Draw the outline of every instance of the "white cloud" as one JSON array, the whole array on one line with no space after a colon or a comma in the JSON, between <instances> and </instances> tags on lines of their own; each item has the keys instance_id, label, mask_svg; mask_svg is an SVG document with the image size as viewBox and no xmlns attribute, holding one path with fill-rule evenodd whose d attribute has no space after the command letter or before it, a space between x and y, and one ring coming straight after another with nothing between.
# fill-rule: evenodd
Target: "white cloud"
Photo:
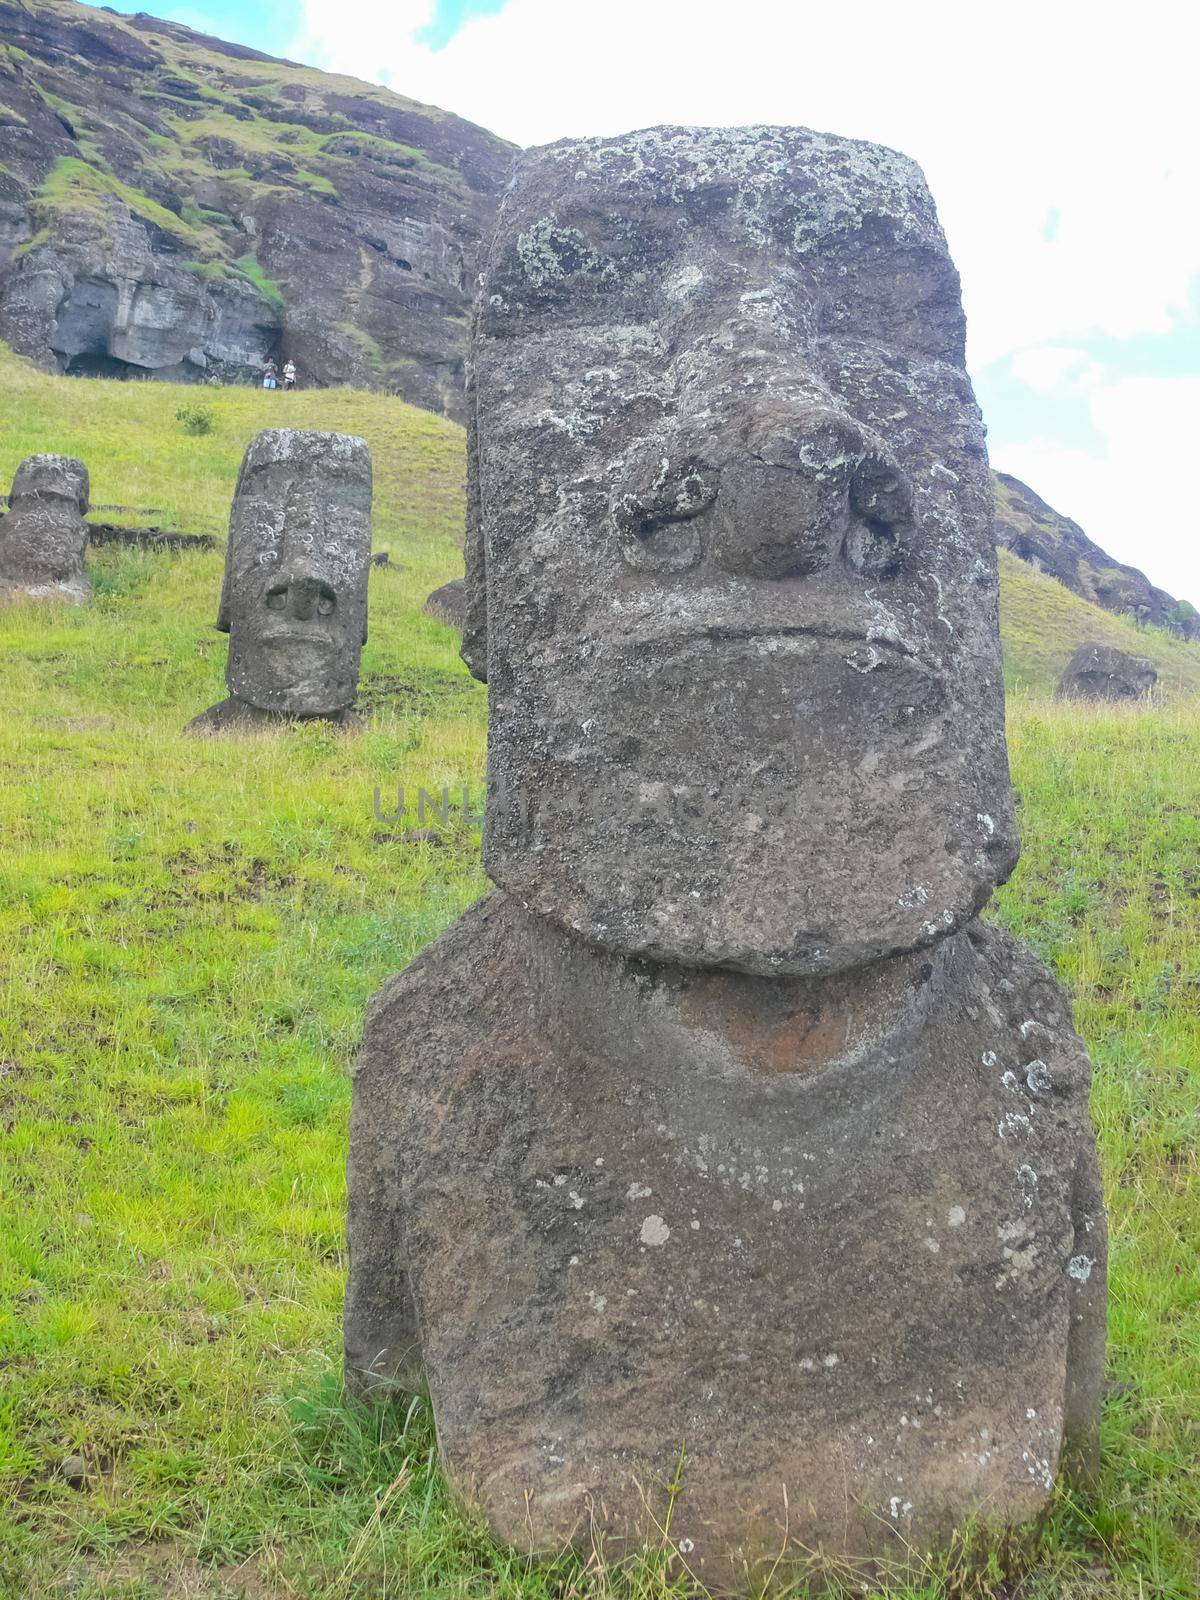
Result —
<instances>
[{"instance_id":1,"label":"white cloud","mask_svg":"<svg viewBox=\"0 0 1200 1600\"><path fill-rule=\"evenodd\" d=\"M1134 13L1106 16L1079 0L1014 0L997 10L950 0L861 0L852 8L794 0L603 0L510 0L499 14L470 19L440 52L416 45L412 33L432 18L435 0L303 0L303 26L290 54L382 82L399 92L449 109L523 145L661 123L797 123L882 142L912 154L926 170L964 283L971 362L977 367L1035 345L1086 345L1089 337L1166 333L1188 305L1189 287L1200 271L1200 146L1193 121L1200 9L1169 0L1145 0ZM1138 461L1138 448L1114 436L1104 495L1084 494L1084 459L1061 451L1058 477L1081 490L1075 501L1108 504L1118 472ZM1042 390L1073 380L1066 364L1056 380L1048 356L1024 364ZM1185 457L1159 467L1183 505ZM1137 501L1138 485L1129 483L1121 503Z\"/></svg>"},{"instance_id":2,"label":"white cloud","mask_svg":"<svg viewBox=\"0 0 1200 1600\"><path fill-rule=\"evenodd\" d=\"M1186 476L1196 451L1197 421L1200 417L1200 377L1178 378L1110 378L1089 390L1089 410L1104 447L1100 456L1061 447L1046 439L993 451L994 464L1025 481L1058 510L1077 521L1092 538L1114 556L1145 571L1152 581L1180 597L1200 602L1200 504L1187 490Z\"/></svg>"},{"instance_id":3,"label":"white cloud","mask_svg":"<svg viewBox=\"0 0 1200 1600\"><path fill-rule=\"evenodd\" d=\"M1089 356L1087 351L1076 346L1049 344L1018 351L1012 358L1011 369L1014 375L1028 387L1040 393L1052 393L1058 389L1069 376L1076 388L1094 378L1094 373L1089 371Z\"/></svg>"}]
</instances>

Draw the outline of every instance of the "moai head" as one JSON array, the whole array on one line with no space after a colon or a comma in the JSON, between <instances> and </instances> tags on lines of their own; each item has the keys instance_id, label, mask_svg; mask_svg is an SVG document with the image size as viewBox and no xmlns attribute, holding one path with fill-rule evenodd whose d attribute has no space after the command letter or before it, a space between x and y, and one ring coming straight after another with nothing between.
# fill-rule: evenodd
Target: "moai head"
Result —
<instances>
[{"instance_id":1,"label":"moai head","mask_svg":"<svg viewBox=\"0 0 1200 1600\"><path fill-rule=\"evenodd\" d=\"M50 454L27 457L20 465L14 477L9 498L9 514L0 525L0 588L33 596L60 594L69 599L84 599L91 591L84 572L84 553L89 533L84 519L89 503L89 474L84 464L75 458Z\"/></svg>"},{"instance_id":2,"label":"moai head","mask_svg":"<svg viewBox=\"0 0 1200 1600\"><path fill-rule=\"evenodd\" d=\"M965 370L960 287L921 172L911 161L884 148L795 129L665 129L551 145L521 158L491 243L473 323L468 558L471 604L463 655L491 689L486 868L499 885L601 947L670 962L792 974L832 972L934 942L971 919L1017 858L1004 737L991 489L979 411Z\"/></svg>"},{"instance_id":3,"label":"moai head","mask_svg":"<svg viewBox=\"0 0 1200 1600\"><path fill-rule=\"evenodd\" d=\"M280 429L261 432L248 448L239 475L232 508L218 628L231 634L226 679L233 696L261 709L295 716L326 715L352 707L356 693L361 650L367 632L367 590L370 561L372 473L366 442L341 434Z\"/></svg>"}]
</instances>

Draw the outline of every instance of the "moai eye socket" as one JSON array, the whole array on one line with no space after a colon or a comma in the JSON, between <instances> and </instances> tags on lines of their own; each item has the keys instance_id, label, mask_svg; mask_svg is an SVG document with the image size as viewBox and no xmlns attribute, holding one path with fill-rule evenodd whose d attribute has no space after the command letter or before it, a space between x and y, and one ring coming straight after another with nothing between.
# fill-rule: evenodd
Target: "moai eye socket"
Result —
<instances>
[{"instance_id":1,"label":"moai eye socket","mask_svg":"<svg viewBox=\"0 0 1200 1600\"><path fill-rule=\"evenodd\" d=\"M327 616L333 613L336 605L336 598L332 591L326 590L321 593L317 605L318 615Z\"/></svg>"},{"instance_id":2,"label":"moai eye socket","mask_svg":"<svg viewBox=\"0 0 1200 1600\"><path fill-rule=\"evenodd\" d=\"M611 509L625 562L637 571L681 572L697 564L705 546L700 518L716 498L716 485L690 462L680 463L674 470L662 461L654 478L619 496Z\"/></svg>"},{"instance_id":3,"label":"moai eye socket","mask_svg":"<svg viewBox=\"0 0 1200 1600\"><path fill-rule=\"evenodd\" d=\"M266 606L273 611L281 611L285 609L287 601L287 587L283 586L269 591L266 597Z\"/></svg>"}]
</instances>

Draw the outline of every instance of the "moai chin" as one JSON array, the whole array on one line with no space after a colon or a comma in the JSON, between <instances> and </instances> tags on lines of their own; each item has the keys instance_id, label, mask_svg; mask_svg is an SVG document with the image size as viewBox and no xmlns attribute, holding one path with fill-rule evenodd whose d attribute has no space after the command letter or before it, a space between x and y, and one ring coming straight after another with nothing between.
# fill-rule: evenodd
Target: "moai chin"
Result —
<instances>
[{"instance_id":1,"label":"moai chin","mask_svg":"<svg viewBox=\"0 0 1200 1600\"><path fill-rule=\"evenodd\" d=\"M669 1530L680 1559L711 1587L739 1587L753 1562L784 1550L893 1560L945 1540L971 1516L1011 1528L1039 1514L1066 1462L1092 1462L1104 1348L1105 1221L1087 1105L1090 1068L1061 991L1027 949L976 916L1018 854L1005 749L989 475L980 418L966 373L959 284L920 170L893 151L798 129L665 130L554 145L521 157L490 244L471 336L467 661L490 685L487 869L498 886L375 998L356 1077L351 1132L347 1367L358 1386L428 1383L449 1481L504 1539L545 1553L601 1536L608 1551L659 1535L668 1484L684 1459Z\"/></svg>"},{"instance_id":2,"label":"moai chin","mask_svg":"<svg viewBox=\"0 0 1200 1600\"><path fill-rule=\"evenodd\" d=\"M367 635L367 593L370 562L372 475L369 451L364 440L341 434L280 429L261 432L249 446L240 470L233 502L217 628L230 635L226 680L231 696L188 725L195 731L215 731L227 726L316 718L352 723L362 645Z\"/></svg>"},{"instance_id":3,"label":"moai chin","mask_svg":"<svg viewBox=\"0 0 1200 1600\"><path fill-rule=\"evenodd\" d=\"M89 533L84 519L89 506L89 474L82 461L62 455L46 454L27 457L18 468L9 494L9 512L0 522L0 599L56 599L78 604L89 600L92 590L84 569L84 555Z\"/></svg>"}]
</instances>

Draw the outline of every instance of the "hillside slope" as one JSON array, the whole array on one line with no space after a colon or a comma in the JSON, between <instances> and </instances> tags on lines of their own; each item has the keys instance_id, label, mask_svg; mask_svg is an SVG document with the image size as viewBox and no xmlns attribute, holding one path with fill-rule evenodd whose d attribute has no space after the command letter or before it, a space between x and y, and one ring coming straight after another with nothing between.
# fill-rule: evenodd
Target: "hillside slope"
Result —
<instances>
[{"instance_id":1,"label":"hillside slope","mask_svg":"<svg viewBox=\"0 0 1200 1600\"><path fill-rule=\"evenodd\" d=\"M997 471L992 473L996 499L995 526L996 543L1039 571L1045 572L1079 596L1116 615L1170 630L1183 638L1200 639L1200 616L1189 602L1179 600L1152 584L1140 570L1119 562L1092 541L1078 524L1053 508L1019 479Z\"/></svg>"},{"instance_id":2,"label":"hillside slope","mask_svg":"<svg viewBox=\"0 0 1200 1600\"><path fill-rule=\"evenodd\" d=\"M372 449L376 486L375 547L385 548L408 569L402 581L415 609L434 586L462 572L461 544L465 515L465 435L459 426L382 395L344 389L271 395L241 386L204 388L72 380L44 374L0 344L0 495L6 493L17 465L29 453L51 450L79 456L91 470L93 504L151 509L153 517L105 512L103 521L146 521L224 541L232 490L245 446L262 427L285 425L336 429L364 435ZM1200 646L1103 610L1001 549L1001 624L1008 692L1050 695L1069 657L1084 639L1096 639L1148 658L1156 665L1164 693L1200 692ZM211 418L211 432L198 437L186 433L175 412L198 405Z\"/></svg>"},{"instance_id":3,"label":"hillside slope","mask_svg":"<svg viewBox=\"0 0 1200 1600\"><path fill-rule=\"evenodd\" d=\"M307 381L387 388L431 410L460 414L464 333L474 250L512 156L511 146L461 119L371 85L284 62L143 14L128 17L63 0L0 0L0 338L45 365L77 373L235 379L255 373L268 352L296 358Z\"/></svg>"}]
</instances>

